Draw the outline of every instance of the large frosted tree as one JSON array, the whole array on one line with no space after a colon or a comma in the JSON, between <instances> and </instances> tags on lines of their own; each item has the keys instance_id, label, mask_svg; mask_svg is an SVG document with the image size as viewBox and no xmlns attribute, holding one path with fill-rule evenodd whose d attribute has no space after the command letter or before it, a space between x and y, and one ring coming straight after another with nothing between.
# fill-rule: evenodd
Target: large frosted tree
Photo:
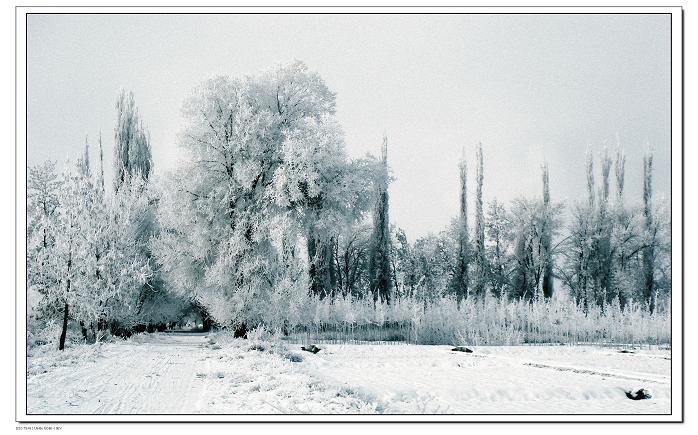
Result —
<instances>
[{"instance_id":1,"label":"large frosted tree","mask_svg":"<svg viewBox=\"0 0 698 435\"><path fill-rule=\"evenodd\" d=\"M345 153L341 129L334 119L335 97L318 74L311 71L300 61L254 77L236 78L221 76L205 81L183 106L187 122L179 141L188 158L187 162L172 178L163 191L159 209L160 234L153 245L167 285L205 307L217 322L224 325L252 325L264 322L273 327L283 327L297 316L310 287L309 264L317 260L317 255L308 255L308 240L330 240L330 228L337 228L364 194L354 189Z\"/></svg>"}]
</instances>

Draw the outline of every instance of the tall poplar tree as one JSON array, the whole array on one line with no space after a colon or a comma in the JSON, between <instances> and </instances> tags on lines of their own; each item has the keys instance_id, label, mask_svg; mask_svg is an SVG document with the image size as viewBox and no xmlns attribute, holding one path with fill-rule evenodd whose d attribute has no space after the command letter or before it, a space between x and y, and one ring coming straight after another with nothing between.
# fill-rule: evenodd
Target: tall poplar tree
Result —
<instances>
[{"instance_id":1,"label":"tall poplar tree","mask_svg":"<svg viewBox=\"0 0 698 435\"><path fill-rule=\"evenodd\" d=\"M116 102L117 118L117 124L115 128L115 155L114 164L115 168L114 185L116 191L128 178L138 175L145 180L149 178L153 165L149 133L145 129L136 107L133 93L122 89Z\"/></svg>"},{"instance_id":2,"label":"tall poplar tree","mask_svg":"<svg viewBox=\"0 0 698 435\"><path fill-rule=\"evenodd\" d=\"M645 245L642 251L643 277L643 296L649 307L650 312L654 312L656 305L656 297L654 285L654 274L655 264L653 216L652 205L652 178L653 156L650 152L643 156L643 211L645 238Z\"/></svg>"},{"instance_id":3,"label":"tall poplar tree","mask_svg":"<svg viewBox=\"0 0 698 435\"><path fill-rule=\"evenodd\" d=\"M379 298L384 302L390 302L391 289L390 246L389 218L388 213L388 184L389 180L387 158L387 136L384 135L381 153L380 172L377 177L376 188L376 202L374 207L372 243L369 261L369 271L370 287L375 299Z\"/></svg>"},{"instance_id":4,"label":"tall poplar tree","mask_svg":"<svg viewBox=\"0 0 698 435\"><path fill-rule=\"evenodd\" d=\"M458 245L456 259L456 268L452 286L458 302L468 297L469 271L470 254L469 249L468 221L467 204L467 164L463 153L459 164L460 180L460 209L458 225Z\"/></svg>"},{"instance_id":5,"label":"tall poplar tree","mask_svg":"<svg viewBox=\"0 0 698 435\"><path fill-rule=\"evenodd\" d=\"M483 161L482 144L479 142L476 155L476 176L475 227L475 249L474 256L476 272L474 287L474 293L479 297L484 296L485 289L486 271L485 240L485 229L483 205L483 182L484 178L483 169Z\"/></svg>"},{"instance_id":6,"label":"tall poplar tree","mask_svg":"<svg viewBox=\"0 0 698 435\"><path fill-rule=\"evenodd\" d=\"M552 231L550 194L549 177L549 169L546 163L542 167L543 195L543 225L541 241L543 256L545 263L543 275L543 294L545 298L551 298L554 292L553 274L552 243Z\"/></svg>"}]
</instances>

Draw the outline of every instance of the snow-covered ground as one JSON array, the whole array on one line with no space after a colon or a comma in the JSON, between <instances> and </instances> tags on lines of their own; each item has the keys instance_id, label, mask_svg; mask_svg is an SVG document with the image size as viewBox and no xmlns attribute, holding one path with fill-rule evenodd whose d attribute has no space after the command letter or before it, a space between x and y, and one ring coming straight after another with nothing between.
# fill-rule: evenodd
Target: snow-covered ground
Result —
<instances>
[{"instance_id":1,"label":"snow-covered ground","mask_svg":"<svg viewBox=\"0 0 698 435\"><path fill-rule=\"evenodd\" d=\"M163 333L139 335L128 341L70 348L63 352L38 348L29 351L27 378L27 410L29 414L78 413L82 414L215 413L239 414L252 413L609 413L670 413L670 353L662 350L621 353L614 349L586 346L477 347L472 354L452 352L450 346L382 345L322 345L318 355L300 351L300 345L259 343L228 339L220 335ZM624 391L640 388L650 389L653 399L635 401L628 399Z\"/></svg>"}]
</instances>

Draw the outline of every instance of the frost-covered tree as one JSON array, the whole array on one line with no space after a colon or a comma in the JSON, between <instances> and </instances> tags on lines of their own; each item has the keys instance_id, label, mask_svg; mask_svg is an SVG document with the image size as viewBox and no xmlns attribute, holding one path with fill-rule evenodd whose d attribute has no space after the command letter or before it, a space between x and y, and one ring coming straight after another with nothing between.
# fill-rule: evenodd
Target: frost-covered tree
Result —
<instances>
[{"instance_id":1,"label":"frost-covered tree","mask_svg":"<svg viewBox=\"0 0 698 435\"><path fill-rule=\"evenodd\" d=\"M599 193L596 214L596 228L593 247L594 260L593 265L594 286L595 290L597 304L611 303L618 295L616 289L613 285L612 252L611 239L613 228L614 220L610 212L610 173L612 162L606 149L601 159L601 185Z\"/></svg>"},{"instance_id":2,"label":"frost-covered tree","mask_svg":"<svg viewBox=\"0 0 698 435\"><path fill-rule=\"evenodd\" d=\"M99 184L103 193L105 192L105 183L104 168L103 159L104 161L103 154L102 134L101 130L100 130L98 142L99 150L99 161L100 167Z\"/></svg>"},{"instance_id":3,"label":"frost-covered tree","mask_svg":"<svg viewBox=\"0 0 698 435\"><path fill-rule=\"evenodd\" d=\"M77 276L75 264L79 262L78 253L83 252L78 246L80 229L81 215L80 210L82 206L82 180L80 176L64 174L62 182L63 185L59 201L62 206L58 215L57 226L60 230L56 232L56 249L54 255L55 269L59 278L53 291L49 298L59 301L62 306L62 324L59 342L59 350L64 350L71 303L73 297L72 280Z\"/></svg>"},{"instance_id":4,"label":"frost-covered tree","mask_svg":"<svg viewBox=\"0 0 698 435\"><path fill-rule=\"evenodd\" d=\"M96 319L97 323L108 325L113 332L123 329L129 329L142 322L141 314L144 303L152 296L151 292L165 290L153 288L153 280L155 276L155 267L148 245L149 240L154 234L152 226L154 220L152 204L152 196L146 181L140 178L133 178L122 184L118 192L106 200L106 216L100 221L108 223L101 236L96 235L94 245L105 247L97 265L100 271L101 285L97 298L102 308ZM99 227L100 222L95 222L95 226Z\"/></svg>"},{"instance_id":5,"label":"frost-covered tree","mask_svg":"<svg viewBox=\"0 0 698 435\"><path fill-rule=\"evenodd\" d=\"M418 279L414 254L414 249L407 239L407 235L403 229L396 227L392 233L391 249L391 266L393 270L393 279L395 283L395 293L396 297L412 297L416 289Z\"/></svg>"},{"instance_id":6,"label":"frost-covered tree","mask_svg":"<svg viewBox=\"0 0 698 435\"><path fill-rule=\"evenodd\" d=\"M121 89L116 103L117 119L117 124L115 128L114 171L115 169L114 180L115 191L119 188L124 181L136 175L145 179L149 178L153 165L149 133L145 128L137 110L133 93Z\"/></svg>"},{"instance_id":7,"label":"frost-covered tree","mask_svg":"<svg viewBox=\"0 0 698 435\"><path fill-rule=\"evenodd\" d=\"M132 195L128 181L116 196L122 200L118 203L106 198L99 183L92 174L89 163L89 151L87 147L76 163L67 167L59 178L55 174L55 166L52 162L30 169L29 186L30 214L39 224L28 237L28 245L39 255L29 257L28 272L28 283L39 294L38 311L46 322L54 320L61 323L61 331L57 346L62 350L65 346L66 337L69 321L77 321L81 326L86 339L90 329L97 340L109 321L123 321L135 305L139 288L152 274L148 260L138 249L136 226L130 217L132 210L143 205L141 192Z\"/></svg>"},{"instance_id":8,"label":"frost-covered tree","mask_svg":"<svg viewBox=\"0 0 698 435\"><path fill-rule=\"evenodd\" d=\"M654 217L652 199L652 176L653 156L650 152L643 156L643 209L644 248L642 249L643 291L644 300L648 304L650 312L654 312L656 306L655 271L655 255L656 227L654 224Z\"/></svg>"},{"instance_id":9,"label":"frost-covered tree","mask_svg":"<svg viewBox=\"0 0 698 435\"><path fill-rule=\"evenodd\" d=\"M369 272L370 288L375 300L379 298L383 302L390 303L392 283L390 261L390 237L388 207L388 185L389 179L387 157L387 136L384 136L381 157L381 169L376 183L375 202L373 213L373 232L371 240L371 249L369 255Z\"/></svg>"},{"instance_id":10,"label":"frost-covered tree","mask_svg":"<svg viewBox=\"0 0 698 435\"><path fill-rule=\"evenodd\" d=\"M370 248L372 229L370 225L365 224L345 226L334 240L333 249L333 260L337 278L337 287L342 297L350 296L359 298L367 294L369 288L368 275L368 255Z\"/></svg>"},{"instance_id":11,"label":"frost-covered tree","mask_svg":"<svg viewBox=\"0 0 698 435\"><path fill-rule=\"evenodd\" d=\"M453 276L452 287L458 301L468 297L469 291L469 269L470 257L468 225L467 192L467 168L464 156L462 156L459 166L460 174L460 185L459 206L460 204L458 223L457 251L456 256L455 272Z\"/></svg>"},{"instance_id":12,"label":"frost-covered tree","mask_svg":"<svg viewBox=\"0 0 698 435\"><path fill-rule=\"evenodd\" d=\"M615 156L614 169L616 191L613 215L614 220L611 237L611 242L613 253L612 263L613 271L613 285L616 289L619 304L622 308L630 301L634 299L635 286L634 279L635 272L631 265L634 246L637 242L637 220L632 211L627 209L624 200L625 172L625 155L619 146Z\"/></svg>"},{"instance_id":13,"label":"frost-covered tree","mask_svg":"<svg viewBox=\"0 0 698 435\"><path fill-rule=\"evenodd\" d=\"M56 164L52 161L47 161L41 164L29 168L27 176L27 283L28 291L36 292L40 297L33 300L37 305L29 307L35 314L45 319L53 317L62 307L47 296L53 290L58 280L55 269L53 265L56 233L58 232L57 220L61 185L61 180L56 172Z\"/></svg>"},{"instance_id":14,"label":"frost-covered tree","mask_svg":"<svg viewBox=\"0 0 698 435\"><path fill-rule=\"evenodd\" d=\"M306 233L311 291L321 297L334 295L338 282L337 270L333 260L333 249L341 232L339 229L352 225L362 218L368 205L366 198L376 169L375 164L364 158L349 163L344 148L343 134L339 125L327 115L320 120L309 119L298 123L295 131L288 131L282 146L282 162L275 172L272 187L277 205L295 210Z\"/></svg>"},{"instance_id":15,"label":"frost-covered tree","mask_svg":"<svg viewBox=\"0 0 698 435\"><path fill-rule=\"evenodd\" d=\"M223 325L252 325L266 322L282 327L288 319L284 313L299 313L310 284L308 252L308 239L331 241L330 229L346 220L363 193L350 182L351 170L347 165L341 130L334 119L335 97L317 73L311 72L301 61L256 76L238 79L220 76L204 82L185 103L186 127L179 138L189 160L168 182L161 195L158 219L161 230L153 247L167 285L205 307L216 321Z\"/></svg>"},{"instance_id":16,"label":"frost-covered tree","mask_svg":"<svg viewBox=\"0 0 698 435\"><path fill-rule=\"evenodd\" d=\"M55 249L53 255L53 268L58 279L47 299L58 301L62 306L62 326L59 341L59 350L64 348L69 318L84 318L87 312L92 312L97 303L95 292L102 291L97 275L98 269L95 264L95 242L102 241L101 234L105 224L100 218L104 215L100 212L103 204L89 173L87 147L85 153L78 161L74 170L67 168L62 175L61 188L58 201L60 206L57 210Z\"/></svg>"},{"instance_id":17,"label":"frost-covered tree","mask_svg":"<svg viewBox=\"0 0 698 435\"><path fill-rule=\"evenodd\" d=\"M583 307L584 312L588 312L589 306L595 303L595 298L593 282L593 267L594 259L593 248L595 243L596 227L594 212L596 203L593 158L591 151L587 149L586 160L586 171L587 199L586 203L578 203L572 211L572 218L569 227L569 234L563 250L565 258L565 266L559 270L562 277L576 303Z\"/></svg>"},{"instance_id":18,"label":"frost-covered tree","mask_svg":"<svg viewBox=\"0 0 698 435\"><path fill-rule=\"evenodd\" d=\"M543 205L542 235L541 244L545 265L542 284L544 297L548 298L552 297L554 290L553 272L554 266L553 258L552 235L553 228L550 220L551 204L549 178L549 169L546 163L542 167L543 197L542 207Z\"/></svg>"},{"instance_id":19,"label":"frost-covered tree","mask_svg":"<svg viewBox=\"0 0 698 435\"><path fill-rule=\"evenodd\" d=\"M475 209L475 222L474 257L475 269L473 291L477 297L484 297L486 290L486 272L487 268L485 250L485 228L484 215L483 192L483 182L484 178L483 163L482 144L478 143L476 158L476 186Z\"/></svg>"},{"instance_id":20,"label":"frost-covered tree","mask_svg":"<svg viewBox=\"0 0 698 435\"><path fill-rule=\"evenodd\" d=\"M91 170L90 158L89 153L89 145L87 135L85 139L84 149L82 155L78 158L77 165L77 169L82 176L87 179L90 179L92 175Z\"/></svg>"},{"instance_id":21,"label":"frost-covered tree","mask_svg":"<svg viewBox=\"0 0 698 435\"><path fill-rule=\"evenodd\" d=\"M486 227L487 243L488 241L487 252L489 270L489 286L493 295L498 298L508 295L510 288L510 279L513 268L512 261L512 245L514 237L512 226L512 218L503 205L495 199L489 205L487 214Z\"/></svg>"},{"instance_id":22,"label":"frost-covered tree","mask_svg":"<svg viewBox=\"0 0 698 435\"><path fill-rule=\"evenodd\" d=\"M416 281L412 293L418 300L426 302L435 302L444 296L454 278L455 272L454 268L456 264L457 246L460 221L456 220L446 230L417 239L412 247L414 281Z\"/></svg>"},{"instance_id":23,"label":"frost-covered tree","mask_svg":"<svg viewBox=\"0 0 698 435\"><path fill-rule=\"evenodd\" d=\"M546 296L545 279L551 271L554 260L555 250L550 246L551 242L556 236L560 226L561 204L550 203L549 191L546 186L548 181L547 170L544 165L543 176L544 187L542 200L520 199L515 201L511 213L516 241L514 251L514 258L515 262L512 280L511 296L519 298L530 299L542 301Z\"/></svg>"}]
</instances>

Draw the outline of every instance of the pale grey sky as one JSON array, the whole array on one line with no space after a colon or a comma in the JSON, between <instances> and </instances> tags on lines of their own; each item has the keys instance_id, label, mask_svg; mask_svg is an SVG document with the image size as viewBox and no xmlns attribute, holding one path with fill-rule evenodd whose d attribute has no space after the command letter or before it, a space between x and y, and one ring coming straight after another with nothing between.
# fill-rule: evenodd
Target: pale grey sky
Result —
<instances>
[{"instance_id":1,"label":"pale grey sky","mask_svg":"<svg viewBox=\"0 0 698 435\"><path fill-rule=\"evenodd\" d=\"M180 157L175 138L182 125L181 102L198 83L215 74L246 75L298 59L320 74L337 94L337 117L343 126L350 156L378 153L384 130L389 137L389 162L396 181L390 187L391 221L404 228L411 239L443 228L458 211L458 160L463 146L473 175L476 143L484 143L485 199L509 200L524 195L540 194L540 165L545 159L550 165L552 198L570 204L584 196L584 155L588 145L598 154L606 143L613 152L618 136L627 154L626 184L630 200L639 200L643 151L649 141L655 152L655 188L658 195L670 196L670 15L43 15L31 14L28 19L27 41L28 165L50 158L62 162L80 153L87 134L92 145L102 129L108 166L111 170L116 97L120 86L133 91L140 111L151 132L156 175L175 167Z\"/></svg>"}]
</instances>

